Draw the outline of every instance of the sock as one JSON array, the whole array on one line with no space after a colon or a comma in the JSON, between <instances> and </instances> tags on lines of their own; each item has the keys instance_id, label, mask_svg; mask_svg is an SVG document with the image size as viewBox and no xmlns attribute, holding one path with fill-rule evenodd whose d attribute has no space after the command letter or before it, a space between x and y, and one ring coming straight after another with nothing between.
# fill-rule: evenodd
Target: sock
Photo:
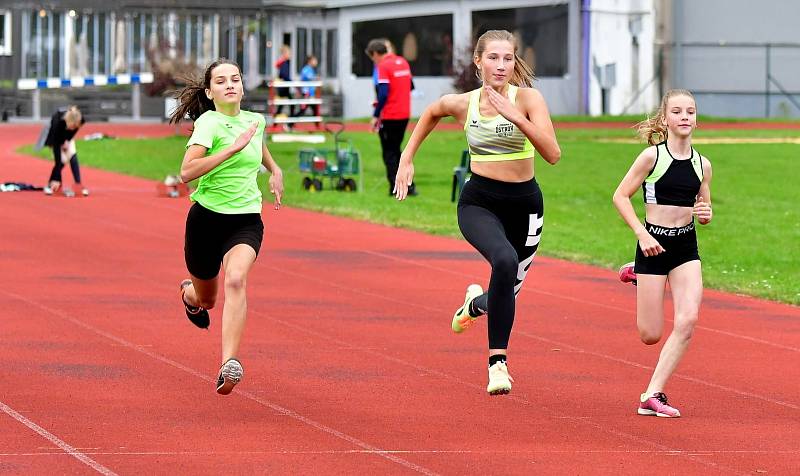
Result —
<instances>
[{"instance_id":1,"label":"sock","mask_svg":"<svg viewBox=\"0 0 800 476\"><path fill-rule=\"evenodd\" d=\"M487 303L486 302L488 298L487 294L484 293L483 295L477 297L471 301L469 305L468 312L471 317L478 317L486 314L485 308ZM479 303L478 301L484 301Z\"/></svg>"},{"instance_id":2,"label":"sock","mask_svg":"<svg viewBox=\"0 0 800 476\"><path fill-rule=\"evenodd\" d=\"M495 363L500 362L506 363L507 359L507 356L502 354L498 354L500 355L493 355L489 357L489 367L490 367L495 364Z\"/></svg>"}]
</instances>

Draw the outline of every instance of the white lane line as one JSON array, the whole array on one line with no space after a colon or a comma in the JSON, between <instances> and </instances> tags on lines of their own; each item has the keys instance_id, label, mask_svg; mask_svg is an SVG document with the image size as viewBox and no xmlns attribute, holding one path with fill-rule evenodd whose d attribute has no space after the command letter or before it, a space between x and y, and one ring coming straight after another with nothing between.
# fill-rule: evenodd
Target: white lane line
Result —
<instances>
[{"instance_id":1,"label":"white lane line","mask_svg":"<svg viewBox=\"0 0 800 476\"><path fill-rule=\"evenodd\" d=\"M635 309L611 305L559 293L529 287L522 287L522 292L532 293L600 308L631 315L635 315ZM374 255L389 260L412 265L456 276L468 278L472 280L479 279L485 279L485 276L478 276L438 266L432 265L422 261L394 256L389 254L370 250L355 250L365 254ZM696 324L695 329L711 332L735 338L747 340L756 343L794 352L800 352L800 348L786 345L728 331L721 330ZM293 242L301 238L310 241L330 246L330 242L310 236L299 237L279 230L274 230L269 233L283 235L291 238ZM673 322L673 319L664 317L666 321Z\"/></svg>"},{"instance_id":2,"label":"white lane line","mask_svg":"<svg viewBox=\"0 0 800 476\"><path fill-rule=\"evenodd\" d=\"M404 300L399 300L376 293L360 290L356 288L338 284L334 282L308 276L302 273L297 273L273 266L264 265L270 269L276 272L311 281L319 282L328 287L339 288L351 292L356 292L374 298L378 298L407 306L411 306L427 310L434 313L447 315L450 311ZM639 368L651 370L654 368L639 363L592 351L518 330L513 330L514 334L537 340L566 349ZM694 377L676 373L673 376L684 380L708 386L713 388L764 401L796 410L800 410L800 406L792 403L774 399L769 397L725 386ZM267 317L282 322L269 315Z\"/></svg>"},{"instance_id":3,"label":"white lane line","mask_svg":"<svg viewBox=\"0 0 800 476\"><path fill-rule=\"evenodd\" d=\"M729 471L735 474L745 474L720 464L687 454L654 441L650 440L588 420L583 417L575 417L561 413L556 409L544 406L539 403L535 404L526 398L513 394L503 396L504 399L515 401L527 406L535 406L540 414L542 410L552 413L551 417L574 421L578 425L583 424L612 435L656 448L668 453L683 456L692 461L707 466ZM417 364L373 350L358 347L353 349L369 354L394 363L415 369L425 374L431 374L473 389L479 392L485 392L485 386L467 382L457 377L434 369L430 367ZM273 321L291 329L320 338L346 347L347 343L323 333L311 330L303 326L284 321L266 313L252 310L248 312L262 315Z\"/></svg>"},{"instance_id":4,"label":"white lane line","mask_svg":"<svg viewBox=\"0 0 800 476\"><path fill-rule=\"evenodd\" d=\"M734 393L738 395L761 400L767 402L796 410L800 410L800 406L792 403L774 399L767 396L757 394L718 384L694 377L676 373L674 372L673 377L725 391ZM542 337L522 331L514 331L516 334L574 351L580 353L597 357L635 367L649 370L653 370L653 367L641 364L635 362L601 353L588 350Z\"/></svg>"},{"instance_id":5,"label":"white lane line","mask_svg":"<svg viewBox=\"0 0 800 476\"><path fill-rule=\"evenodd\" d=\"M538 294L622 313L635 315L635 309L610 305L599 302L577 298L572 296L529 287L522 287L522 292ZM485 276L477 276L429 264L421 261L393 256L389 254L371 250L360 250L353 250L365 254L374 255L389 260L409 264L452 275L472 279L485 279ZM800 348L732 332L699 325L695 325L696 329L744 340L781 349L800 353ZM113 226L131 234L138 234L152 238L156 238L173 243L176 238L160 233L154 233L145 231L138 227L131 226L123 223L107 220L103 222L108 226ZM135 200L128 196L123 196L127 201L145 204L149 206L178 213L183 215L187 214L187 209L182 207L170 206L162 201L142 200ZM269 234L288 236L294 243L303 238L308 241L330 246L328 241L307 235L299 236L278 230L270 230ZM87 220L85 214L71 213L73 219L82 219L90 223L96 223L96 220ZM665 317L666 321L673 322L673 319ZM68 211L63 212L70 215Z\"/></svg>"},{"instance_id":6,"label":"white lane line","mask_svg":"<svg viewBox=\"0 0 800 476\"><path fill-rule=\"evenodd\" d=\"M247 391L235 389L234 392L259 404L337 438L341 439L370 452L416 472L432 476L438 473L396 456L385 450L378 448L347 434L311 419L289 409L263 399ZM110 340L120 345L136 351L213 384L217 380L178 362L144 348L72 317L63 312L14 293L4 290L0 290L4 294L38 308Z\"/></svg>"},{"instance_id":7,"label":"white lane line","mask_svg":"<svg viewBox=\"0 0 800 476\"><path fill-rule=\"evenodd\" d=\"M0 410L7 414L13 418L60 448L66 453L92 468L99 473L108 476L116 476L116 473L90 458L84 453L71 446L53 434L46 430L4 403L0 400Z\"/></svg>"}]
</instances>

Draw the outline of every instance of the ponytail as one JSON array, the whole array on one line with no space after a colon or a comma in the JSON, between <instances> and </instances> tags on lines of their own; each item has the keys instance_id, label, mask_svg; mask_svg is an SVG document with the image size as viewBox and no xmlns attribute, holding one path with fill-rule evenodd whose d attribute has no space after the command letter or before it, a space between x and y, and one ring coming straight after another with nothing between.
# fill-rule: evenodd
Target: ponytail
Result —
<instances>
[{"instance_id":1,"label":"ponytail","mask_svg":"<svg viewBox=\"0 0 800 476\"><path fill-rule=\"evenodd\" d=\"M655 145L667 140L668 136L668 130L666 126L666 110L669 99L676 96L687 96L695 100L691 92L685 89L673 89L666 92L662 99L659 107L652 116L636 124L637 134L640 138L646 140L649 145Z\"/></svg>"}]
</instances>

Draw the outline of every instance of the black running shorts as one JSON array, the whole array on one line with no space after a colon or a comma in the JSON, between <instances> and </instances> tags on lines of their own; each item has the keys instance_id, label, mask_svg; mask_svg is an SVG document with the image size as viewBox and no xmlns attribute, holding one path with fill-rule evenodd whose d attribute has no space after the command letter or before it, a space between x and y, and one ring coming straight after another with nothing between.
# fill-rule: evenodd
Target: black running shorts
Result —
<instances>
[{"instance_id":1,"label":"black running shorts","mask_svg":"<svg viewBox=\"0 0 800 476\"><path fill-rule=\"evenodd\" d=\"M698 249L694 222L681 227L669 228L656 225L645 222L645 228L661 245L666 251L654 256L646 257L637 242L635 260L635 266L634 270L636 274L668 275L671 270L687 262L700 259Z\"/></svg>"},{"instance_id":2,"label":"black running shorts","mask_svg":"<svg viewBox=\"0 0 800 476\"><path fill-rule=\"evenodd\" d=\"M259 253L264 229L260 214L256 213L240 214L223 214L212 211L195 202L187 215L185 234L185 260L188 270L192 276L206 280L212 279L218 275L224 255L232 248L239 244L245 244L251 246L257 254Z\"/></svg>"}]
</instances>

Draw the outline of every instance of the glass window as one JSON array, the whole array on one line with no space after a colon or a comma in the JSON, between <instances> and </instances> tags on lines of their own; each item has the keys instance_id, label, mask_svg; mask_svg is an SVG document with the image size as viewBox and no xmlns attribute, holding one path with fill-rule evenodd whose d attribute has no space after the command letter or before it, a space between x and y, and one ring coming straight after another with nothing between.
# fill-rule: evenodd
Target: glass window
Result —
<instances>
[{"instance_id":1,"label":"glass window","mask_svg":"<svg viewBox=\"0 0 800 476\"><path fill-rule=\"evenodd\" d=\"M472 23L473 43L485 31L493 29L505 29L511 31L517 37L519 45L518 53L520 57L533 67L535 75L539 77L559 77L567 74L568 56L567 36L568 32L568 4L496 10L472 11Z\"/></svg>"},{"instance_id":2,"label":"glass window","mask_svg":"<svg viewBox=\"0 0 800 476\"><path fill-rule=\"evenodd\" d=\"M297 43L296 47L295 56L294 66L297 71L305 64L305 59L309 52L307 36L307 28L297 28L297 34L296 39Z\"/></svg>"},{"instance_id":3,"label":"glass window","mask_svg":"<svg viewBox=\"0 0 800 476\"><path fill-rule=\"evenodd\" d=\"M396 53L401 55L409 62L413 76L448 76L452 74L452 44L453 16L448 14L416 17L388 19L353 23L352 56L352 72L361 77L371 77L374 63L363 53L369 41L375 38L388 38Z\"/></svg>"},{"instance_id":4,"label":"glass window","mask_svg":"<svg viewBox=\"0 0 800 476\"><path fill-rule=\"evenodd\" d=\"M311 53L317 58L318 62L321 62L323 57L322 54L322 30L317 29L313 29L312 32L311 49ZM318 71L322 69L320 65L318 65Z\"/></svg>"},{"instance_id":5,"label":"glass window","mask_svg":"<svg viewBox=\"0 0 800 476\"><path fill-rule=\"evenodd\" d=\"M11 44L11 13L8 11L0 11L0 55L12 55Z\"/></svg>"},{"instance_id":6,"label":"glass window","mask_svg":"<svg viewBox=\"0 0 800 476\"><path fill-rule=\"evenodd\" d=\"M326 44L325 67L326 74L330 77L335 77L337 74L337 60L338 62L337 54L338 50L337 37L337 29L329 29L326 33Z\"/></svg>"}]
</instances>

